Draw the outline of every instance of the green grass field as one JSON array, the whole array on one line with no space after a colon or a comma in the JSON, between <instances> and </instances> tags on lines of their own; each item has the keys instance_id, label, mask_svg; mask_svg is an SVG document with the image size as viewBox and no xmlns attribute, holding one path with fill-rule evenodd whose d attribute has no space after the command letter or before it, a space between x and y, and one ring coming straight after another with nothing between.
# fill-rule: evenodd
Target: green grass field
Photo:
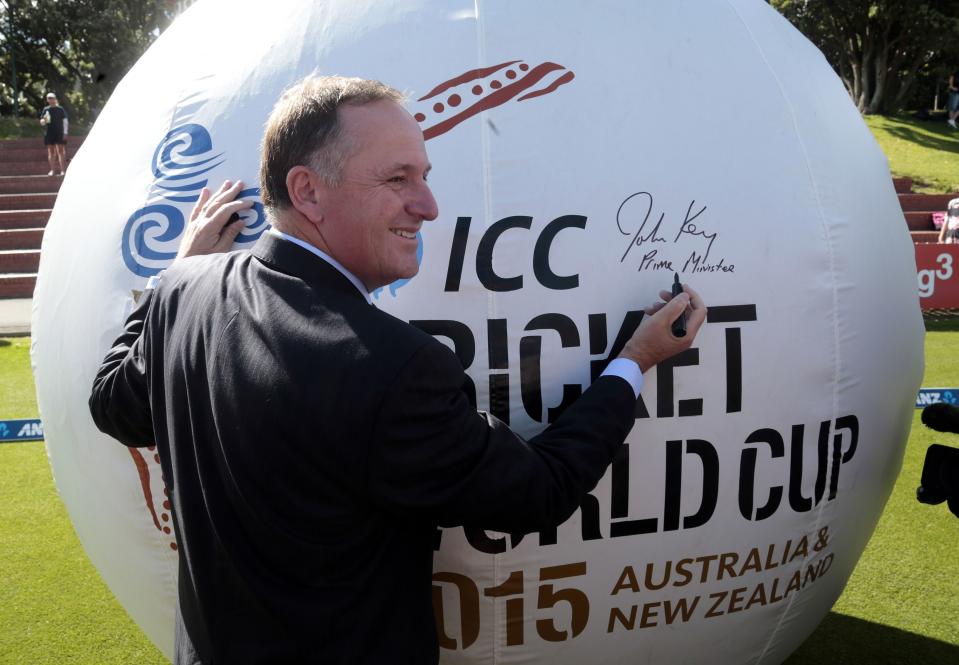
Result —
<instances>
[{"instance_id":1,"label":"green grass field","mask_svg":"<svg viewBox=\"0 0 959 665\"><path fill-rule=\"evenodd\" d=\"M914 178L914 191L926 193L947 193L959 191L959 130L952 129L943 121L921 121L908 116L865 116L866 122L889 161L890 169L893 175Z\"/></svg>"},{"instance_id":2,"label":"green grass field","mask_svg":"<svg viewBox=\"0 0 959 665\"><path fill-rule=\"evenodd\" d=\"M55 490L43 443L0 444L0 646L0 664L158 664L166 662L118 604L84 554ZM933 440L956 444L959 437L937 436L920 426L917 411L901 475L867 549L835 608L786 665L954 665L959 662L959 581L956 548L959 543L959 521L942 506L923 506L914 499L925 449ZM0 339L0 418L36 417L37 411L29 362L29 339ZM931 325L926 338L926 386L959 386L959 324L947 322Z\"/></svg>"}]
</instances>

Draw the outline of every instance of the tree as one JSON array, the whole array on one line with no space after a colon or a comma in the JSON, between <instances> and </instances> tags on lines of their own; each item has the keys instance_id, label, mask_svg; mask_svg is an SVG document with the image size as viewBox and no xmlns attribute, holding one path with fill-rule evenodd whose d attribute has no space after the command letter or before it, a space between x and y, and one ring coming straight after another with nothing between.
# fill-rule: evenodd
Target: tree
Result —
<instances>
[{"instance_id":1,"label":"tree","mask_svg":"<svg viewBox=\"0 0 959 665\"><path fill-rule=\"evenodd\" d=\"M11 114L22 105L24 114L36 113L44 104L46 91L55 90L76 120L91 122L120 80L146 49L169 24L183 3L172 0L0 0L0 113Z\"/></svg>"},{"instance_id":2,"label":"tree","mask_svg":"<svg viewBox=\"0 0 959 665\"><path fill-rule=\"evenodd\" d=\"M959 0L881 0L874 2L859 0L772 0L771 4L822 50L827 59L837 72L860 111L866 114L892 112L902 108L911 101L917 80L935 73L950 61L955 66L959 50Z\"/></svg>"}]
</instances>

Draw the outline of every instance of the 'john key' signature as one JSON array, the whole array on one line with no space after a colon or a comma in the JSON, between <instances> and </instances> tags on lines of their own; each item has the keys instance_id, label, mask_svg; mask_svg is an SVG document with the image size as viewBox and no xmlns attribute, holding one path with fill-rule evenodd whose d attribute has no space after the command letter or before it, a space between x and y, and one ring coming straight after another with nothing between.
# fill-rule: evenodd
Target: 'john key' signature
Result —
<instances>
[{"instance_id":1,"label":"'john key' signature","mask_svg":"<svg viewBox=\"0 0 959 665\"><path fill-rule=\"evenodd\" d=\"M699 238L705 243L689 254L682 265L681 272L733 272L735 266L726 263L723 257L715 264L709 264L707 260L719 233L699 229L695 222L708 208L704 205L694 214L695 200L691 201L678 231L670 240L669 224L665 212L661 212L653 223L653 194L643 191L631 195L624 200L617 211L616 220L619 231L625 236L630 236L630 240L620 260L622 264L634 249L646 246L637 270L664 270L675 271L674 260L668 252L673 249L684 251L691 239ZM641 213L642 221L634 232L625 227L634 227ZM657 248L660 242L663 246Z\"/></svg>"}]
</instances>

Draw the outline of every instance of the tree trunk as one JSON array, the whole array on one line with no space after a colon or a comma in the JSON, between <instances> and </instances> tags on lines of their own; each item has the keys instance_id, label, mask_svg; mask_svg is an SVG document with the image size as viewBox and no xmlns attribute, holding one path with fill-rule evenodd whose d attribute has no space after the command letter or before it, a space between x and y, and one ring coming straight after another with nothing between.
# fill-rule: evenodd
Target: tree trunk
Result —
<instances>
[{"instance_id":1,"label":"tree trunk","mask_svg":"<svg viewBox=\"0 0 959 665\"><path fill-rule=\"evenodd\" d=\"M889 110L893 111L897 111L901 109L905 103L910 92L917 78L920 69L925 61L926 53L920 53L909 66L908 74L900 80L900 84ZM934 106L938 106L938 83L937 88L936 100L934 100ZM938 108L933 109L938 111Z\"/></svg>"},{"instance_id":2,"label":"tree trunk","mask_svg":"<svg viewBox=\"0 0 959 665\"><path fill-rule=\"evenodd\" d=\"M887 47L880 49L873 63L873 68L875 83L873 93L864 112L866 115L881 112L884 95L886 90L886 81L888 73L887 66Z\"/></svg>"},{"instance_id":3,"label":"tree trunk","mask_svg":"<svg viewBox=\"0 0 959 665\"><path fill-rule=\"evenodd\" d=\"M857 101L857 108L864 113L869 100L872 87L870 73L873 50L871 43L871 39L867 34L866 43L863 49L861 59L859 64L860 76L860 86L859 95Z\"/></svg>"}]
</instances>

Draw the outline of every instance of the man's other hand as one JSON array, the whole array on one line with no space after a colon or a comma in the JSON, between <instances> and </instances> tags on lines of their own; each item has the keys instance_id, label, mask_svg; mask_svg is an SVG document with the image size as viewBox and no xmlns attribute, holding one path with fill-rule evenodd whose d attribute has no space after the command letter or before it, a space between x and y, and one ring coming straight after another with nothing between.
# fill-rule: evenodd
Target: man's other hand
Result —
<instances>
[{"instance_id":1,"label":"man's other hand","mask_svg":"<svg viewBox=\"0 0 959 665\"><path fill-rule=\"evenodd\" d=\"M244 186L241 180L234 183L226 180L217 192L211 195L210 189L204 187L192 212L176 258L229 251L245 223L237 216L239 212L253 206L253 200L234 200Z\"/></svg>"},{"instance_id":2,"label":"man's other hand","mask_svg":"<svg viewBox=\"0 0 959 665\"><path fill-rule=\"evenodd\" d=\"M658 363L673 356L690 347L706 318L707 309L698 293L684 284L684 292L679 294L674 298L669 291L661 291L660 296L664 302L659 302L645 309L647 315L618 356L636 361L643 373ZM687 334L680 338L673 336L671 328L672 324L684 311L687 316Z\"/></svg>"}]
</instances>

